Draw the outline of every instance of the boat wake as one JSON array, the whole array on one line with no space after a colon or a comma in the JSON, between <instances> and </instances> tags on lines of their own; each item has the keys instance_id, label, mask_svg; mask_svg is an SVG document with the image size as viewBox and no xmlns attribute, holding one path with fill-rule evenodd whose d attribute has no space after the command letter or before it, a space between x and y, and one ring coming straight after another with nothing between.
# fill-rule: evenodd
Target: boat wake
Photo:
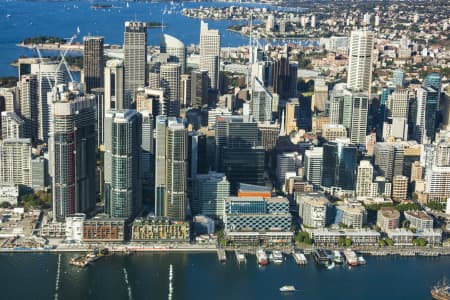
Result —
<instances>
[{"instance_id":1,"label":"boat wake","mask_svg":"<svg viewBox=\"0 0 450 300\"><path fill-rule=\"evenodd\" d=\"M172 300L173 288L172 282L173 278L173 268L172 264L170 264L169 271L169 287L168 300Z\"/></svg>"},{"instance_id":2,"label":"boat wake","mask_svg":"<svg viewBox=\"0 0 450 300\"><path fill-rule=\"evenodd\" d=\"M56 274L55 291L54 299L57 300L58 300L58 295L60 282L61 264L61 254L59 254L58 257L57 270Z\"/></svg>"},{"instance_id":3,"label":"boat wake","mask_svg":"<svg viewBox=\"0 0 450 300\"><path fill-rule=\"evenodd\" d=\"M128 292L128 296L129 300L133 300L132 293L131 287L129 283L127 270L124 268L123 267L124 278L127 288Z\"/></svg>"}]
</instances>

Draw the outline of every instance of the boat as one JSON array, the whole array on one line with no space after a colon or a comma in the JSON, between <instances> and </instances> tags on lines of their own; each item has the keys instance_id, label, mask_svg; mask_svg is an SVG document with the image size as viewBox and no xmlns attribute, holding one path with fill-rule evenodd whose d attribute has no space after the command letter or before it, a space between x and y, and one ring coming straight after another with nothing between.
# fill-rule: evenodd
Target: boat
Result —
<instances>
[{"instance_id":1,"label":"boat","mask_svg":"<svg viewBox=\"0 0 450 300\"><path fill-rule=\"evenodd\" d=\"M235 253L237 261L239 262L237 263L246 263L246 259L244 254L237 251Z\"/></svg>"},{"instance_id":2,"label":"boat","mask_svg":"<svg viewBox=\"0 0 450 300\"><path fill-rule=\"evenodd\" d=\"M357 266L358 264L358 259L356 253L349 248L343 251L347 264L351 266Z\"/></svg>"},{"instance_id":3,"label":"boat","mask_svg":"<svg viewBox=\"0 0 450 300\"><path fill-rule=\"evenodd\" d=\"M293 255L294 256L294 260L295 260L297 264L301 265L305 265L307 264L307 260L305 255L299 251L295 251Z\"/></svg>"},{"instance_id":4,"label":"boat","mask_svg":"<svg viewBox=\"0 0 450 300\"><path fill-rule=\"evenodd\" d=\"M281 252L281 251L274 250L271 255L270 260L270 261L274 263L281 264L283 261L283 256Z\"/></svg>"},{"instance_id":5,"label":"boat","mask_svg":"<svg viewBox=\"0 0 450 300\"><path fill-rule=\"evenodd\" d=\"M331 259L330 255L327 250L321 249L315 249L313 253L313 255L315 259L318 264L327 267L331 263Z\"/></svg>"},{"instance_id":6,"label":"boat","mask_svg":"<svg viewBox=\"0 0 450 300\"><path fill-rule=\"evenodd\" d=\"M263 266L268 264L268 259L266 253L261 249L260 249L256 252L257 262L260 266Z\"/></svg>"},{"instance_id":7,"label":"boat","mask_svg":"<svg viewBox=\"0 0 450 300\"><path fill-rule=\"evenodd\" d=\"M333 259L334 263L339 264L341 264L343 261L343 259L340 251L336 250L334 250L333 253Z\"/></svg>"},{"instance_id":8,"label":"boat","mask_svg":"<svg viewBox=\"0 0 450 300\"><path fill-rule=\"evenodd\" d=\"M113 8L113 5L109 4L92 4L90 7L90 8L95 10L96 9L108 9Z\"/></svg>"},{"instance_id":9,"label":"boat","mask_svg":"<svg viewBox=\"0 0 450 300\"><path fill-rule=\"evenodd\" d=\"M330 270L334 268L335 266L335 264L332 260L331 264L329 264L327 265L327 269Z\"/></svg>"},{"instance_id":10,"label":"boat","mask_svg":"<svg viewBox=\"0 0 450 300\"><path fill-rule=\"evenodd\" d=\"M281 293L282 292L295 292L296 290L296 288L294 286L290 285L287 285L283 286L279 289Z\"/></svg>"},{"instance_id":11,"label":"boat","mask_svg":"<svg viewBox=\"0 0 450 300\"><path fill-rule=\"evenodd\" d=\"M450 300L450 287L446 281L446 278L445 275L441 283L438 281L436 285L431 289L431 295L433 299L438 300Z\"/></svg>"},{"instance_id":12,"label":"boat","mask_svg":"<svg viewBox=\"0 0 450 300\"><path fill-rule=\"evenodd\" d=\"M365 265L366 263L366 261L363 256L358 256L358 264L361 265Z\"/></svg>"}]
</instances>

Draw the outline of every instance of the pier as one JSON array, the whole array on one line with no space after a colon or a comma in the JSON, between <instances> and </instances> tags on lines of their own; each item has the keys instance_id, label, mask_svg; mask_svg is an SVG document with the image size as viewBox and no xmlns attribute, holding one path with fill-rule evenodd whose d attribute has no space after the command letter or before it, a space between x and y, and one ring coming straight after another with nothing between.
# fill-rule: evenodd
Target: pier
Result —
<instances>
[{"instance_id":1,"label":"pier","mask_svg":"<svg viewBox=\"0 0 450 300\"><path fill-rule=\"evenodd\" d=\"M220 262L226 262L226 253L224 249L217 249L217 253L218 259Z\"/></svg>"},{"instance_id":2,"label":"pier","mask_svg":"<svg viewBox=\"0 0 450 300\"><path fill-rule=\"evenodd\" d=\"M240 264L245 264L246 262L246 258L244 254L239 252L240 251L235 250L234 252L236 257L237 262Z\"/></svg>"}]
</instances>

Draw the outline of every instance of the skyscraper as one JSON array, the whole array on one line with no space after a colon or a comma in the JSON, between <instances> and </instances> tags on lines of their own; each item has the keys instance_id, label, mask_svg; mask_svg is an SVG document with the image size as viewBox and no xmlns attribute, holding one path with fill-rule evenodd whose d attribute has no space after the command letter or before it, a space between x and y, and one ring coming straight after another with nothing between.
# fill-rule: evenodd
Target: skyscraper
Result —
<instances>
[{"instance_id":1,"label":"skyscraper","mask_svg":"<svg viewBox=\"0 0 450 300\"><path fill-rule=\"evenodd\" d=\"M141 152L141 174L142 178L141 182L144 190L147 191L147 196L153 192L154 180L154 158L153 135L153 115L148 111L141 111L142 119L142 125ZM149 198L153 199L153 196L149 196Z\"/></svg>"},{"instance_id":2,"label":"skyscraper","mask_svg":"<svg viewBox=\"0 0 450 300\"><path fill-rule=\"evenodd\" d=\"M209 86L213 89L219 89L219 73L220 63L221 39L220 34L218 30L209 29L207 23L201 21L200 36L200 69L204 69L208 71L209 81Z\"/></svg>"},{"instance_id":3,"label":"skyscraper","mask_svg":"<svg viewBox=\"0 0 450 300\"><path fill-rule=\"evenodd\" d=\"M83 38L84 49L83 60L83 74L85 86L88 93L94 88L98 88L103 87L104 83L104 57L103 53L104 47L104 37L97 37L89 36Z\"/></svg>"},{"instance_id":4,"label":"skyscraper","mask_svg":"<svg viewBox=\"0 0 450 300\"><path fill-rule=\"evenodd\" d=\"M321 183L322 176L323 160L323 147L316 147L311 150L305 150L304 160L305 176L308 181L312 183L315 187L319 187Z\"/></svg>"},{"instance_id":5,"label":"skyscraper","mask_svg":"<svg viewBox=\"0 0 450 300\"><path fill-rule=\"evenodd\" d=\"M184 44L179 40L171 35L165 34L161 34L160 47L160 53L165 53L169 54L169 61L179 63L181 67L181 74L184 74L186 69L186 48Z\"/></svg>"},{"instance_id":6,"label":"skyscraper","mask_svg":"<svg viewBox=\"0 0 450 300\"><path fill-rule=\"evenodd\" d=\"M179 97L180 85L180 79L181 69L180 64L176 63L168 63L166 64L162 64L160 68L161 87L165 89L165 96L168 100L168 110L167 112L168 116L178 117L180 110L180 101Z\"/></svg>"},{"instance_id":7,"label":"skyscraper","mask_svg":"<svg viewBox=\"0 0 450 300\"><path fill-rule=\"evenodd\" d=\"M165 216L166 208L165 204L166 188L166 183L165 179L166 173L166 137L167 115L156 115L155 130L155 198L155 216L160 217Z\"/></svg>"},{"instance_id":8,"label":"skyscraper","mask_svg":"<svg viewBox=\"0 0 450 300\"><path fill-rule=\"evenodd\" d=\"M61 222L68 215L80 212L85 213L94 209L96 201L96 128L95 99L94 95L86 96L79 96L64 92L61 96L58 101L53 103L52 126L52 130L49 139L49 150L52 181L53 211L53 218Z\"/></svg>"},{"instance_id":9,"label":"skyscraper","mask_svg":"<svg viewBox=\"0 0 450 300\"><path fill-rule=\"evenodd\" d=\"M360 144L365 144L366 137L367 123L368 112L369 100L367 95L359 94L353 96L352 103L351 125L350 130L350 139L352 143L357 145Z\"/></svg>"},{"instance_id":10,"label":"skyscraper","mask_svg":"<svg viewBox=\"0 0 450 300\"><path fill-rule=\"evenodd\" d=\"M265 88L263 84L259 79L255 77L254 82L252 86L252 94L251 98L252 104L252 114L256 121L259 122L272 121L272 104L273 98L271 93Z\"/></svg>"},{"instance_id":11,"label":"skyscraper","mask_svg":"<svg viewBox=\"0 0 450 300\"><path fill-rule=\"evenodd\" d=\"M141 180L141 159L140 155L141 149L141 141L142 119L141 114L134 110L112 110L105 113L105 147L106 149L104 162L105 182L105 212L114 218L122 218L129 219L135 216L139 212L142 203Z\"/></svg>"},{"instance_id":12,"label":"skyscraper","mask_svg":"<svg viewBox=\"0 0 450 300\"><path fill-rule=\"evenodd\" d=\"M330 192L339 191L344 191L351 192L355 190L356 182L357 156L357 146L350 144L348 140L343 139L341 140L337 140L333 142L328 142L323 145L323 160L322 183L322 187Z\"/></svg>"},{"instance_id":13,"label":"skyscraper","mask_svg":"<svg viewBox=\"0 0 450 300\"><path fill-rule=\"evenodd\" d=\"M372 81L372 51L374 44L374 36L373 32L365 30L359 31L352 31L350 41L349 61L347 77L347 87L351 90L370 93L370 88Z\"/></svg>"},{"instance_id":14,"label":"skyscraper","mask_svg":"<svg viewBox=\"0 0 450 300\"><path fill-rule=\"evenodd\" d=\"M24 137L31 138L34 142L37 138L38 122L38 80L36 74L29 74L27 75L23 75L20 79L19 85L20 87L20 94L19 107L17 113L25 122L24 127Z\"/></svg>"},{"instance_id":15,"label":"skyscraper","mask_svg":"<svg viewBox=\"0 0 450 300\"><path fill-rule=\"evenodd\" d=\"M104 92L105 100L105 111L113 109L121 110L130 108L130 104L129 99L124 97L124 68L122 60L107 60L104 72L104 86L105 88Z\"/></svg>"},{"instance_id":16,"label":"skyscraper","mask_svg":"<svg viewBox=\"0 0 450 300\"><path fill-rule=\"evenodd\" d=\"M125 21L124 44L124 62L125 82L124 80L125 95L126 99L132 99L126 102L133 102L136 90L140 87L145 87L147 80L147 73L146 69L147 57L147 23L134 21Z\"/></svg>"},{"instance_id":17,"label":"skyscraper","mask_svg":"<svg viewBox=\"0 0 450 300\"><path fill-rule=\"evenodd\" d=\"M27 188L31 188L32 182L31 155L31 139L23 139L11 138L0 141L0 182L2 183L18 185Z\"/></svg>"},{"instance_id":18,"label":"skyscraper","mask_svg":"<svg viewBox=\"0 0 450 300\"><path fill-rule=\"evenodd\" d=\"M12 112L5 111L1 112L1 127L2 139L15 138L26 138L26 136L24 136L24 127L25 123L17 114L13 112Z\"/></svg>"},{"instance_id":19,"label":"skyscraper","mask_svg":"<svg viewBox=\"0 0 450 300\"><path fill-rule=\"evenodd\" d=\"M193 70L191 74L191 84L190 89L191 93L190 98L192 107L196 107L200 108L208 104L208 70Z\"/></svg>"},{"instance_id":20,"label":"skyscraper","mask_svg":"<svg viewBox=\"0 0 450 300\"><path fill-rule=\"evenodd\" d=\"M174 220L182 221L186 218L187 198L187 138L187 130L185 129L181 119L171 117L168 119L166 139L166 189L167 193L166 198L166 216Z\"/></svg>"},{"instance_id":21,"label":"skyscraper","mask_svg":"<svg viewBox=\"0 0 450 300\"><path fill-rule=\"evenodd\" d=\"M424 87L417 89L416 93L417 107L416 122L415 135L418 142L423 144L428 143L434 140L436 131L436 117L439 106L438 91L432 87L428 87L424 86Z\"/></svg>"},{"instance_id":22,"label":"skyscraper","mask_svg":"<svg viewBox=\"0 0 450 300\"><path fill-rule=\"evenodd\" d=\"M217 219L222 219L225 208L225 200L230 194L230 185L224 173L209 172L208 174L197 175L195 182L195 190L194 197L191 202L192 214L202 214Z\"/></svg>"},{"instance_id":23,"label":"skyscraper","mask_svg":"<svg viewBox=\"0 0 450 300\"><path fill-rule=\"evenodd\" d=\"M356 196L359 197L368 197L375 196L373 192L373 183L372 185L373 177L373 167L370 161L364 160L362 160L359 165L358 168L357 174L356 191Z\"/></svg>"}]
</instances>

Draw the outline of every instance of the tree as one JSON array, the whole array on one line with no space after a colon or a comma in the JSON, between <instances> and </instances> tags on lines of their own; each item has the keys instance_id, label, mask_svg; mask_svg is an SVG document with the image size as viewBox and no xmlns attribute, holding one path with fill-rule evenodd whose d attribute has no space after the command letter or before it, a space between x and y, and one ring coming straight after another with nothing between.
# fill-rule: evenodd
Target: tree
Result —
<instances>
[{"instance_id":1,"label":"tree","mask_svg":"<svg viewBox=\"0 0 450 300\"><path fill-rule=\"evenodd\" d=\"M389 246L393 246L393 244L394 244L392 239L388 238L385 239L387 245Z\"/></svg>"},{"instance_id":2,"label":"tree","mask_svg":"<svg viewBox=\"0 0 450 300\"><path fill-rule=\"evenodd\" d=\"M9 202L5 201L1 203L0 206L2 208L10 208L11 206L11 204Z\"/></svg>"},{"instance_id":3,"label":"tree","mask_svg":"<svg viewBox=\"0 0 450 300\"><path fill-rule=\"evenodd\" d=\"M351 240L348 238L346 238L345 241L345 245L346 247L350 247L352 244Z\"/></svg>"},{"instance_id":4,"label":"tree","mask_svg":"<svg viewBox=\"0 0 450 300\"><path fill-rule=\"evenodd\" d=\"M338 244L341 248L342 247L345 245L346 239L343 237L339 237Z\"/></svg>"},{"instance_id":5,"label":"tree","mask_svg":"<svg viewBox=\"0 0 450 300\"><path fill-rule=\"evenodd\" d=\"M444 205L438 202L434 201L430 202L424 205L433 210L439 211L442 211L444 209Z\"/></svg>"},{"instance_id":6,"label":"tree","mask_svg":"<svg viewBox=\"0 0 450 300\"><path fill-rule=\"evenodd\" d=\"M382 247L386 246L386 242L382 239L378 241L379 246Z\"/></svg>"}]
</instances>

